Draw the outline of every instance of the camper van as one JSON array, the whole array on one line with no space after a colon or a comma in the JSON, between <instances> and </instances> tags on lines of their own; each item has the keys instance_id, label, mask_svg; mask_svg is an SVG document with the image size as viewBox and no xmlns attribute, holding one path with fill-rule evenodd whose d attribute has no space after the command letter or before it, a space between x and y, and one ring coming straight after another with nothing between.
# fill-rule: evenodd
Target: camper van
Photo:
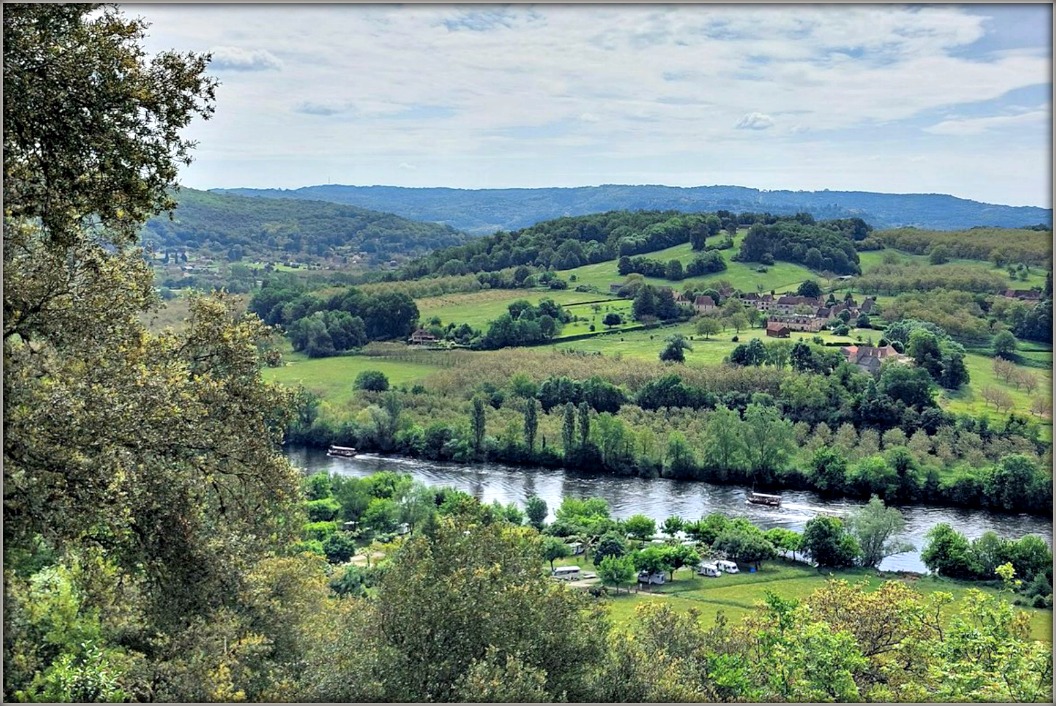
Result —
<instances>
[{"instance_id":1,"label":"camper van","mask_svg":"<svg viewBox=\"0 0 1056 706\"><path fill-rule=\"evenodd\" d=\"M722 573L716 565L712 563L703 563L698 566L697 571L698 575L709 577L718 577L722 575Z\"/></svg>"},{"instance_id":2,"label":"camper van","mask_svg":"<svg viewBox=\"0 0 1056 706\"><path fill-rule=\"evenodd\" d=\"M662 572L658 572L651 574L645 571L640 571L637 578L639 583L646 584L656 584L660 585L665 584L666 580L665 574Z\"/></svg>"},{"instance_id":3,"label":"camper van","mask_svg":"<svg viewBox=\"0 0 1056 706\"><path fill-rule=\"evenodd\" d=\"M564 567L557 567L552 573L552 577L558 580L571 581L578 580L580 577L580 567L576 566L568 566Z\"/></svg>"},{"instance_id":4,"label":"camper van","mask_svg":"<svg viewBox=\"0 0 1056 706\"><path fill-rule=\"evenodd\" d=\"M723 572L731 574L734 573L740 573L737 564L731 561L723 560L719 561L715 562L716 567Z\"/></svg>"}]
</instances>

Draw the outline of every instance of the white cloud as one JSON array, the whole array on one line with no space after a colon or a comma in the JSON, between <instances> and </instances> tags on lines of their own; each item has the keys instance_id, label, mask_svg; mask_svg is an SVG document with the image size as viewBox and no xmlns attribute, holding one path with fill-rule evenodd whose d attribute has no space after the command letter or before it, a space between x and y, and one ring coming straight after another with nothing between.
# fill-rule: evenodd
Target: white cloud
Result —
<instances>
[{"instance_id":1,"label":"white cloud","mask_svg":"<svg viewBox=\"0 0 1056 706\"><path fill-rule=\"evenodd\" d=\"M986 19L956 6L701 6L548 5L461 8L439 5L296 5L136 6L153 23L149 48L204 51L212 47L264 47L282 71L228 71L223 75L214 119L193 125L188 136L199 141L199 163L191 170L202 186L312 183L310 159L336 159L367 183L404 182L412 176L398 164L417 164L414 179L470 187L505 178L509 187L523 184L629 182L644 175L636 160L650 160L649 176L668 166L673 176L733 183L724 170L702 171L689 163L738 164L762 127L779 150L759 153L759 164L791 178L805 178L782 164L806 144L828 160L815 165L836 188L844 162L836 156L873 149L923 151L895 131L901 122L946 113L946 123L961 121L965 106L989 102L992 114L1013 114L1001 98L1012 91L1051 83L1051 54L1010 48L982 56L972 46L987 30ZM988 162L1022 149L1045 165L1049 148L1046 126L1022 123L1014 145L994 145ZM257 166L240 177L216 155L242 155ZM892 168L888 191L911 190L914 176ZM266 68L270 62L244 59L257 50L243 49L226 59ZM950 170L945 192L955 193L966 176ZM943 139L913 123L911 132L922 140ZM416 106L445 106L446 116L413 111ZM304 164L295 172L287 162L299 156ZM563 126L559 135L545 135L547 126ZM1034 193L1048 193L1048 185L1039 181ZM1036 105L1038 99L1018 97L1018 102Z\"/></svg>"},{"instance_id":2,"label":"white cloud","mask_svg":"<svg viewBox=\"0 0 1056 706\"><path fill-rule=\"evenodd\" d=\"M1050 112L1043 110L1036 110L1012 115L1004 115L976 118L954 119L946 120L923 129L933 134L963 136L968 135L976 135L990 131L1011 129L1036 128L1046 125L1050 119Z\"/></svg>"},{"instance_id":3,"label":"white cloud","mask_svg":"<svg viewBox=\"0 0 1056 706\"><path fill-rule=\"evenodd\" d=\"M768 115L757 112L745 114L735 126L738 129L764 130L774 126L774 120Z\"/></svg>"},{"instance_id":4,"label":"white cloud","mask_svg":"<svg viewBox=\"0 0 1056 706\"><path fill-rule=\"evenodd\" d=\"M228 46L220 46L211 49L212 59L209 66L212 71L264 71L277 70L282 67L282 62L267 50L253 50Z\"/></svg>"}]
</instances>

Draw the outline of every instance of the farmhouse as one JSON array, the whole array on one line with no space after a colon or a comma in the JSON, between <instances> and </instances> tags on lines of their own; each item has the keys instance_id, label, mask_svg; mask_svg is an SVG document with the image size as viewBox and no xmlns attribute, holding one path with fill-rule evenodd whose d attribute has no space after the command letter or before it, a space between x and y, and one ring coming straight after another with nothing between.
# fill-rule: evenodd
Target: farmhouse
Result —
<instances>
[{"instance_id":1,"label":"farmhouse","mask_svg":"<svg viewBox=\"0 0 1056 706\"><path fill-rule=\"evenodd\" d=\"M711 296L703 295L696 298L693 304L695 310L699 313L706 314L716 310L716 305Z\"/></svg>"},{"instance_id":2,"label":"farmhouse","mask_svg":"<svg viewBox=\"0 0 1056 706\"><path fill-rule=\"evenodd\" d=\"M784 338L788 338L790 335L790 330L787 325L775 321L767 322L766 333L767 337Z\"/></svg>"},{"instance_id":3,"label":"farmhouse","mask_svg":"<svg viewBox=\"0 0 1056 706\"><path fill-rule=\"evenodd\" d=\"M879 371L881 364L886 360L905 360L905 356L901 355L890 345L880 347L863 345L859 346L852 345L840 349L847 361L862 370L874 374Z\"/></svg>"},{"instance_id":4,"label":"farmhouse","mask_svg":"<svg viewBox=\"0 0 1056 706\"><path fill-rule=\"evenodd\" d=\"M773 307L779 314L790 314L794 312L797 307L804 306L816 311L823 306L824 302L819 299L811 297L796 296L784 295L777 299Z\"/></svg>"},{"instance_id":5,"label":"farmhouse","mask_svg":"<svg viewBox=\"0 0 1056 706\"><path fill-rule=\"evenodd\" d=\"M810 315L775 315L770 317L768 324L771 323L778 323L785 326L790 330L795 331L804 331L815 332L820 331L826 320Z\"/></svg>"},{"instance_id":6,"label":"farmhouse","mask_svg":"<svg viewBox=\"0 0 1056 706\"><path fill-rule=\"evenodd\" d=\"M437 337L428 332L423 329L419 329L412 333L409 343L413 345L434 344L438 341Z\"/></svg>"},{"instance_id":7,"label":"farmhouse","mask_svg":"<svg viewBox=\"0 0 1056 706\"><path fill-rule=\"evenodd\" d=\"M774 297L770 294L761 295L754 293L742 294L737 298L743 305L754 308L760 311L770 311L774 302Z\"/></svg>"}]
</instances>

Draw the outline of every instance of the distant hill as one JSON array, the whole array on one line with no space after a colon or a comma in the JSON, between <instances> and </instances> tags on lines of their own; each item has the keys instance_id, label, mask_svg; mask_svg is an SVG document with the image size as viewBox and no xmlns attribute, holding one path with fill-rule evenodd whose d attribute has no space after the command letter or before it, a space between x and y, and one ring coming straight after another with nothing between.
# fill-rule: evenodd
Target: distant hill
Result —
<instances>
[{"instance_id":1,"label":"distant hill","mask_svg":"<svg viewBox=\"0 0 1056 706\"><path fill-rule=\"evenodd\" d=\"M720 210L782 214L808 212L818 220L859 217L878 229L910 226L940 230L954 230L980 226L1013 227L1052 223L1052 209L987 204L940 194L892 194L846 191L768 191L736 186L677 187L645 185L607 185L592 187L524 189L489 189L413 188L382 186L315 185L296 189L218 189L214 192L275 199L314 199L391 212L411 219L441 223L475 235L519 229L548 219L618 210L677 210L685 212L712 212Z\"/></svg>"},{"instance_id":2,"label":"distant hill","mask_svg":"<svg viewBox=\"0 0 1056 706\"><path fill-rule=\"evenodd\" d=\"M449 226L414 221L392 214L324 201L260 199L182 188L175 195L178 205L171 221L166 213L149 220L141 232L143 242L159 252L169 249L207 250L220 254L232 253L231 259L267 260L329 258L364 252L369 260L386 261L395 256L413 257L465 242L469 236Z\"/></svg>"}]
</instances>

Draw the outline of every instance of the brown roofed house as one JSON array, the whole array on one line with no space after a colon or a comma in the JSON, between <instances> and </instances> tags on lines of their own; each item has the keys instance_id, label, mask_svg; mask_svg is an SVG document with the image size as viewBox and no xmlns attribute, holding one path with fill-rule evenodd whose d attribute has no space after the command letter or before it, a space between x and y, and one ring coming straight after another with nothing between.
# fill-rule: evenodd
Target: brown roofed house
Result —
<instances>
[{"instance_id":1,"label":"brown roofed house","mask_svg":"<svg viewBox=\"0 0 1056 706\"><path fill-rule=\"evenodd\" d=\"M790 337L790 330L788 326L780 322L767 322L766 333L767 337L786 338Z\"/></svg>"}]
</instances>

